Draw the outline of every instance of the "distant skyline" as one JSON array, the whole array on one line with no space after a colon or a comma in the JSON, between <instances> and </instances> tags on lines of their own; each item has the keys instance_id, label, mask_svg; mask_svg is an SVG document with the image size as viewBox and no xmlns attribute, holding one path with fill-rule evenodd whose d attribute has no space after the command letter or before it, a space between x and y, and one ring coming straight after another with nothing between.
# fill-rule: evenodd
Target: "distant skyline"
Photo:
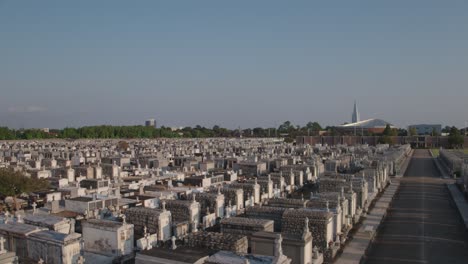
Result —
<instances>
[{"instance_id":1,"label":"distant skyline","mask_svg":"<svg viewBox=\"0 0 468 264\"><path fill-rule=\"evenodd\" d=\"M286 120L301 125L316 120L323 126L340 124L351 121L354 101L358 103L360 119L379 118L401 127L423 123L437 123L462 127L468 119L468 2L426 0L404 1L335 1L183 1L48 1L26 1L0 0L0 125L15 128L57 128L104 124L119 125L143 125L148 118L155 118L159 125L175 127L200 125L210 127L217 125L230 128L244 127L277 127Z\"/></svg>"}]
</instances>

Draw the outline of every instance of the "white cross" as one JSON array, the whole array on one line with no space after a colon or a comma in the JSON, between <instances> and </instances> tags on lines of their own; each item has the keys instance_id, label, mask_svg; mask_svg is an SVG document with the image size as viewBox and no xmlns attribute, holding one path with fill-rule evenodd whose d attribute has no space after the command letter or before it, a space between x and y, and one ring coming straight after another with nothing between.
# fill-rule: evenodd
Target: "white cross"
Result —
<instances>
[{"instance_id":1,"label":"white cross","mask_svg":"<svg viewBox=\"0 0 468 264\"><path fill-rule=\"evenodd\" d=\"M33 215L36 211L37 205L38 204L34 202L32 205L33 209Z\"/></svg>"},{"instance_id":2,"label":"white cross","mask_svg":"<svg viewBox=\"0 0 468 264\"><path fill-rule=\"evenodd\" d=\"M10 214L7 210L4 215L5 216L4 221L6 223L8 223L10 219L9 220Z\"/></svg>"},{"instance_id":3,"label":"white cross","mask_svg":"<svg viewBox=\"0 0 468 264\"><path fill-rule=\"evenodd\" d=\"M44 261L41 257L37 263L38 264L44 264Z\"/></svg>"},{"instance_id":4,"label":"white cross","mask_svg":"<svg viewBox=\"0 0 468 264\"><path fill-rule=\"evenodd\" d=\"M0 236L0 254L2 254L6 253L6 251L4 247L4 245L6 241L3 236Z\"/></svg>"}]
</instances>

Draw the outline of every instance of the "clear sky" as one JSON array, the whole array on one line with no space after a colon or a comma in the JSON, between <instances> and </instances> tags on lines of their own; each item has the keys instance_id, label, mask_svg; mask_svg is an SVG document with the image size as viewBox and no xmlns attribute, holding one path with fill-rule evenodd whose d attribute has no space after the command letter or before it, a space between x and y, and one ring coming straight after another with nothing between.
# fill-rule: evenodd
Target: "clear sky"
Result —
<instances>
[{"instance_id":1,"label":"clear sky","mask_svg":"<svg viewBox=\"0 0 468 264\"><path fill-rule=\"evenodd\" d=\"M400 126L418 123L435 123L462 126L468 117L468 1L412 0L370 1L251 1L177 1L94 1L0 0L0 126L57 128L101 124L142 124L146 118L156 118L159 124L170 126L202 125L210 127L216 124L231 128L241 127L276 126L287 120L302 125L309 121L317 121L324 125L334 125L350 121L354 99L358 101L361 118L380 118Z\"/></svg>"}]
</instances>

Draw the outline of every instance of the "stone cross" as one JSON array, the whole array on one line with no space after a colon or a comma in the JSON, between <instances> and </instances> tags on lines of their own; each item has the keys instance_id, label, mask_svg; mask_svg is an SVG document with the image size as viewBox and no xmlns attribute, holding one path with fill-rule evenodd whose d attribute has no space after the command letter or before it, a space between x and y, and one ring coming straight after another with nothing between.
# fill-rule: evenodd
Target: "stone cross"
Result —
<instances>
[{"instance_id":1,"label":"stone cross","mask_svg":"<svg viewBox=\"0 0 468 264\"><path fill-rule=\"evenodd\" d=\"M307 217L305 218L304 233L308 233L309 231L309 218Z\"/></svg>"},{"instance_id":2,"label":"stone cross","mask_svg":"<svg viewBox=\"0 0 468 264\"><path fill-rule=\"evenodd\" d=\"M275 240L275 249L274 256L277 257L281 256L283 255L282 248L282 235L280 234L278 234L276 239Z\"/></svg>"},{"instance_id":3,"label":"stone cross","mask_svg":"<svg viewBox=\"0 0 468 264\"><path fill-rule=\"evenodd\" d=\"M84 254L85 246L85 242L83 238L81 238L80 241L80 249Z\"/></svg>"},{"instance_id":4,"label":"stone cross","mask_svg":"<svg viewBox=\"0 0 468 264\"><path fill-rule=\"evenodd\" d=\"M7 210L4 215L5 217L5 222L4 220L5 224L9 222L10 218L9 220L10 214Z\"/></svg>"},{"instance_id":5,"label":"stone cross","mask_svg":"<svg viewBox=\"0 0 468 264\"><path fill-rule=\"evenodd\" d=\"M17 214L16 218L17 218L16 222L19 223L24 223L23 219L22 219L20 214Z\"/></svg>"},{"instance_id":6,"label":"stone cross","mask_svg":"<svg viewBox=\"0 0 468 264\"><path fill-rule=\"evenodd\" d=\"M319 251L317 247L318 246L314 246L313 251L313 259L318 259L319 255Z\"/></svg>"},{"instance_id":7,"label":"stone cross","mask_svg":"<svg viewBox=\"0 0 468 264\"><path fill-rule=\"evenodd\" d=\"M5 243L6 241L3 236L0 236L0 255L6 253L7 251L6 252L4 245L5 247Z\"/></svg>"},{"instance_id":8,"label":"stone cross","mask_svg":"<svg viewBox=\"0 0 468 264\"><path fill-rule=\"evenodd\" d=\"M37 263L38 264L44 264L45 263L43 259L41 257Z\"/></svg>"},{"instance_id":9,"label":"stone cross","mask_svg":"<svg viewBox=\"0 0 468 264\"><path fill-rule=\"evenodd\" d=\"M165 213L166 209L166 203L164 200L162 203L162 209Z\"/></svg>"},{"instance_id":10,"label":"stone cross","mask_svg":"<svg viewBox=\"0 0 468 264\"><path fill-rule=\"evenodd\" d=\"M80 255L77 261L77 264L84 264L85 262L85 258L81 255Z\"/></svg>"},{"instance_id":11,"label":"stone cross","mask_svg":"<svg viewBox=\"0 0 468 264\"><path fill-rule=\"evenodd\" d=\"M37 213L36 212L37 204L35 201L32 205L33 209L33 214Z\"/></svg>"},{"instance_id":12,"label":"stone cross","mask_svg":"<svg viewBox=\"0 0 468 264\"><path fill-rule=\"evenodd\" d=\"M192 202L195 203L196 201L195 197L195 193L193 193L192 196Z\"/></svg>"},{"instance_id":13,"label":"stone cross","mask_svg":"<svg viewBox=\"0 0 468 264\"><path fill-rule=\"evenodd\" d=\"M122 214L121 216L124 226L126 223L126 218L125 214Z\"/></svg>"},{"instance_id":14,"label":"stone cross","mask_svg":"<svg viewBox=\"0 0 468 264\"><path fill-rule=\"evenodd\" d=\"M177 249L176 242L176 237L174 236L173 235L171 239L172 243L171 249L173 250Z\"/></svg>"},{"instance_id":15,"label":"stone cross","mask_svg":"<svg viewBox=\"0 0 468 264\"><path fill-rule=\"evenodd\" d=\"M227 206L225 210L226 210L226 214L225 217L228 218L230 217L231 212L230 213L231 209L230 211L230 207Z\"/></svg>"}]
</instances>

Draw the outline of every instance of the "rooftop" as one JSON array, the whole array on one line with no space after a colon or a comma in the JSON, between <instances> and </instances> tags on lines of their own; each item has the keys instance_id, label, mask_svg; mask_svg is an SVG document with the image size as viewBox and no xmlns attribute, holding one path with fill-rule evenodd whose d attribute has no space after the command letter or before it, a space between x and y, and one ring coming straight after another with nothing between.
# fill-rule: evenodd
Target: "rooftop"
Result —
<instances>
[{"instance_id":1,"label":"rooftop","mask_svg":"<svg viewBox=\"0 0 468 264\"><path fill-rule=\"evenodd\" d=\"M48 230L46 228L42 228L35 226L26 224L18 223L12 223L10 222L6 224L0 224L0 231L24 235L28 235L32 233L41 231L46 230Z\"/></svg>"}]
</instances>

